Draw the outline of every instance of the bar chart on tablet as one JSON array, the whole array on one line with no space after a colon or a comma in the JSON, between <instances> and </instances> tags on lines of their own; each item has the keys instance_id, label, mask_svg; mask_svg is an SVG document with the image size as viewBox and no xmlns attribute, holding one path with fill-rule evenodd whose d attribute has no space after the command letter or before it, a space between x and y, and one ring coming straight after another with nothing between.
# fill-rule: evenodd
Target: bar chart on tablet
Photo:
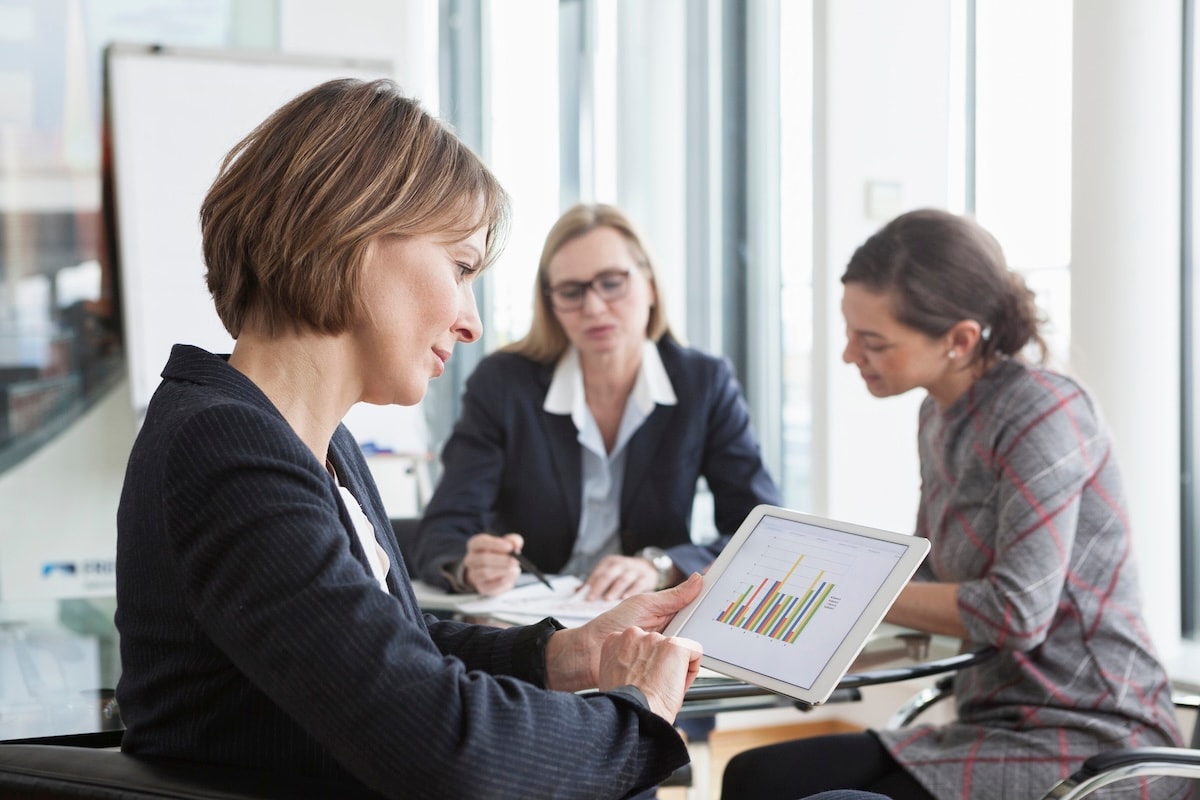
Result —
<instances>
[{"instance_id":1,"label":"bar chart on tablet","mask_svg":"<svg viewBox=\"0 0 1200 800\"><path fill-rule=\"evenodd\" d=\"M716 658L745 663L756 661L783 667L802 685L816 676L845 639L894 567L903 550L850 533L767 516L725 570L722 580L732 587L723 594L711 593L702 600L688 624L694 634L705 642L705 652Z\"/></svg>"},{"instance_id":2,"label":"bar chart on tablet","mask_svg":"<svg viewBox=\"0 0 1200 800\"><path fill-rule=\"evenodd\" d=\"M829 580L826 569L818 569L811 580L799 581L797 589L803 593L788 594L784 589L791 584L793 577L804 561L805 555L798 557L783 578L776 581L764 576L756 585L752 583L716 617L717 621L789 644L794 643L820 609L828 602L830 608L836 608L840 599L833 594L836 585Z\"/></svg>"}]
</instances>

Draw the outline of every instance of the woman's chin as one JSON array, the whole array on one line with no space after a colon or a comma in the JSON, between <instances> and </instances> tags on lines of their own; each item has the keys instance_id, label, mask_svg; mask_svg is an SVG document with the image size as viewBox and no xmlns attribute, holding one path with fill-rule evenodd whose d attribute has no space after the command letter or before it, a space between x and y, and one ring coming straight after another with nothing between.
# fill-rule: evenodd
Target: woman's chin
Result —
<instances>
[{"instance_id":1,"label":"woman's chin","mask_svg":"<svg viewBox=\"0 0 1200 800\"><path fill-rule=\"evenodd\" d=\"M428 381L423 381L419 385L400 388L388 395L382 394L378 396L365 397L360 401L371 405L387 406L391 405L400 406L416 406L423 400L428 388Z\"/></svg>"},{"instance_id":2,"label":"woman's chin","mask_svg":"<svg viewBox=\"0 0 1200 800\"><path fill-rule=\"evenodd\" d=\"M864 380L864 386L871 395L877 397L886 397L889 393L883 383L876 379L874 380Z\"/></svg>"}]
</instances>

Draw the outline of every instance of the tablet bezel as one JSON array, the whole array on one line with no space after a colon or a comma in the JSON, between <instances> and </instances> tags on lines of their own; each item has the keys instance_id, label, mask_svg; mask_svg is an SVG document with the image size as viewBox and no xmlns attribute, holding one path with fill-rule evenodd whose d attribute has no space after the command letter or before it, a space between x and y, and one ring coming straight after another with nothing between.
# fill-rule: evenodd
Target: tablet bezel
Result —
<instances>
[{"instance_id":1,"label":"tablet bezel","mask_svg":"<svg viewBox=\"0 0 1200 800\"><path fill-rule=\"evenodd\" d=\"M692 638L685 629L693 614L710 592L715 591L727 569L764 517L773 516L829 530L864 536L871 539L904 546L904 552L808 689L780 678L706 654L702 658L702 666L789 697L806 706L815 706L828 699L890 607L928 553L930 545L926 538L814 516L778 506L760 505L753 509L704 576L704 586L699 596L678 612L664 630L664 635Z\"/></svg>"}]
</instances>

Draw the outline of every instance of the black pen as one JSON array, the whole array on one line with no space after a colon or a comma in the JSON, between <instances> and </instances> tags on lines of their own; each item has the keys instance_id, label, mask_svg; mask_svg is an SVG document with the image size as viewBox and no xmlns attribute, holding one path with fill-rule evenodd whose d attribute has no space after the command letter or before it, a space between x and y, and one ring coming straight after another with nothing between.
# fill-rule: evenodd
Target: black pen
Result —
<instances>
[{"instance_id":1,"label":"black pen","mask_svg":"<svg viewBox=\"0 0 1200 800\"><path fill-rule=\"evenodd\" d=\"M553 592L554 588L544 573L526 557L521 553L517 551L511 551L510 555L516 559L523 569L534 576Z\"/></svg>"}]
</instances>

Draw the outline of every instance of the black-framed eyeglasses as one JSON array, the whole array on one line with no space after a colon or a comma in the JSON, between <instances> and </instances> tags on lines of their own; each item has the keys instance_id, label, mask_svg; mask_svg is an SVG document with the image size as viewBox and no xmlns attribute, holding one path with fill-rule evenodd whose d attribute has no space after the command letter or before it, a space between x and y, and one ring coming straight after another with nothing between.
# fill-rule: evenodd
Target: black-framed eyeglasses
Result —
<instances>
[{"instance_id":1,"label":"black-framed eyeglasses","mask_svg":"<svg viewBox=\"0 0 1200 800\"><path fill-rule=\"evenodd\" d=\"M598 297L607 303L623 298L628 293L631 269L619 270L614 269L600 272L589 281L565 281L551 287L546 291L555 310L564 312L575 311L584 307L588 290L595 291Z\"/></svg>"}]
</instances>

